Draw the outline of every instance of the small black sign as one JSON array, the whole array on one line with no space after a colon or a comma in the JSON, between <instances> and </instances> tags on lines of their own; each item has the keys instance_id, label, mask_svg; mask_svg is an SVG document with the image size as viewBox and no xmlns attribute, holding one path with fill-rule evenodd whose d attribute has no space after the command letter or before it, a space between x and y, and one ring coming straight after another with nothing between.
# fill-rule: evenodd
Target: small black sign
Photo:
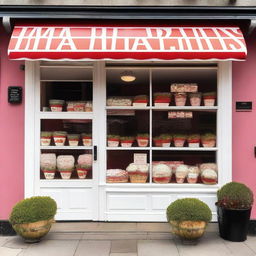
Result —
<instances>
[{"instance_id":1,"label":"small black sign","mask_svg":"<svg viewBox=\"0 0 256 256\"><path fill-rule=\"evenodd\" d=\"M236 102L236 111L252 111L252 102Z\"/></svg>"},{"instance_id":2,"label":"small black sign","mask_svg":"<svg viewBox=\"0 0 256 256\"><path fill-rule=\"evenodd\" d=\"M12 104L21 103L22 101L22 87L16 86L9 86L8 89L8 102Z\"/></svg>"}]
</instances>

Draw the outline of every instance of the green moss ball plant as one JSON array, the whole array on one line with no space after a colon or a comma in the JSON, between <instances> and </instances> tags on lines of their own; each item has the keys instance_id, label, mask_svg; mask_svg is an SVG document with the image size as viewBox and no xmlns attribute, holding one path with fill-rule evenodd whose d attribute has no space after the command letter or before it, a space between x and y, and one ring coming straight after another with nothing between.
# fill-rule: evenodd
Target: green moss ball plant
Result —
<instances>
[{"instance_id":1,"label":"green moss ball plant","mask_svg":"<svg viewBox=\"0 0 256 256\"><path fill-rule=\"evenodd\" d=\"M21 236L28 242L37 242L44 236L48 233L54 220L55 215L57 210L57 206L55 201L51 198L46 196L37 196L29 198L20 201L14 206L10 215L9 220L13 227L16 232Z\"/></svg>"},{"instance_id":2,"label":"green moss ball plant","mask_svg":"<svg viewBox=\"0 0 256 256\"><path fill-rule=\"evenodd\" d=\"M184 241L191 241L196 242L199 238L203 236L207 224L212 218L212 214L210 208L203 202L198 199L194 198L185 198L183 199L179 199L175 201L168 206L166 214L167 214L167 221L171 224L173 233L178 236Z\"/></svg>"},{"instance_id":3,"label":"green moss ball plant","mask_svg":"<svg viewBox=\"0 0 256 256\"><path fill-rule=\"evenodd\" d=\"M253 201L253 193L250 188L245 185L241 183L235 182L232 182L225 184L222 188L218 190L217 195L218 203L217 201L217 206L229 209L249 209L252 207Z\"/></svg>"},{"instance_id":4,"label":"green moss ball plant","mask_svg":"<svg viewBox=\"0 0 256 256\"><path fill-rule=\"evenodd\" d=\"M216 201L218 219L219 231L220 237L226 240L236 242L242 242L246 240L249 226L251 211L254 199L253 198L253 193L251 189L244 184L236 182L229 182L220 188L217 192L217 203Z\"/></svg>"},{"instance_id":5,"label":"green moss ball plant","mask_svg":"<svg viewBox=\"0 0 256 256\"><path fill-rule=\"evenodd\" d=\"M210 209L207 204L206 204L198 199L194 198L186 198L182 199L179 199L170 204L167 209L167 217L168 221L204 221L208 223L211 219L212 218L212 214Z\"/></svg>"}]
</instances>

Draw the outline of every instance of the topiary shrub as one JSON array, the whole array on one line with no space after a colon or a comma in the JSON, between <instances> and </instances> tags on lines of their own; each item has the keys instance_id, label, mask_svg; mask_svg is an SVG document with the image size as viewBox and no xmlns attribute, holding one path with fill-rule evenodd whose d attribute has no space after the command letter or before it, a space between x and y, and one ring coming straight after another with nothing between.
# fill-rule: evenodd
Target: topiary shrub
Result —
<instances>
[{"instance_id":1,"label":"topiary shrub","mask_svg":"<svg viewBox=\"0 0 256 256\"><path fill-rule=\"evenodd\" d=\"M250 189L250 188L245 185L241 183L235 182L231 182L226 184L221 188L217 191L217 198L218 200L216 204L220 207L222 207L228 209L248 209L252 207L253 201L253 193Z\"/></svg>"},{"instance_id":2,"label":"topiary shrub","mask_svg":"<svg viewBox=\"0 0 256 256\"><path fill-rule=\"evenodd\" d=\"M167 214L167 218L168 222L173 221L181 222L182 221L203 221L208 222L212 219L212 214L210 209L207 204L206 204L198 199L194 198L186 198L182 199L179 199L175 201L168 206L166 214Z\"/></svg>"},{"instance_id":3,"label":"topiary shrub","mask_svg":"<svg viewBox=\"0 0 256 256\"><path fill-rule=\"evenodd\" d=\"M28 223L31 223L43 220L48 220L54 218L57 208L56 202L51 198L46 196L35 196L37 197L33 197L26 199L25 199L19 202L13 207L9 220L12 225Z\"/></svg>"}]
</instances>

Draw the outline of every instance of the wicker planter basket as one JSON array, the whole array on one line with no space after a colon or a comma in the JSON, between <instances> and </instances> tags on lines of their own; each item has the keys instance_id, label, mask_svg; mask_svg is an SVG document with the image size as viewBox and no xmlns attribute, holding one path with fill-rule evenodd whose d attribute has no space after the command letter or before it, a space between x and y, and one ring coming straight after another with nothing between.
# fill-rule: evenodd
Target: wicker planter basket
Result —
<instances>
[{"instance_id":1,"label":"wicker planter basket","mask_svg":"<svg viewBox=\"0 0 256 256\"><path fill-rule=\"evenodd\" d=\"M179 221L181 222L174 221L170 221L171 226L172 228L172 232L176 235L185 240L196 240L200 238L204 234L206 227L207 223L203 221Z\"/></svg>"},{"instance_id":2,"label":"wicker planter basket","mask_svg":"<svg viewBox=\"0 0 256 256\"><path fill-rule=\"evenodd\" d=\"M17 224L13 225L14 230L22 237L25 241L30 243L39 242L41 238L45 236L49 231L51 227L52 223L54 223L54 220L52 219L48 219L50 220L44 220L31 223Z\"/></svg>"}]
</instances>

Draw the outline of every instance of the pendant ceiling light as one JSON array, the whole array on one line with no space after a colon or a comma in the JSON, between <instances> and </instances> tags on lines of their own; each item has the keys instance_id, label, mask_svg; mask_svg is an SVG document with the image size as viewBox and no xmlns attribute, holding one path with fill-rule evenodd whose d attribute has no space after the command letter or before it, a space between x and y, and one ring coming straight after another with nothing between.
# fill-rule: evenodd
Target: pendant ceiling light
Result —
<instances>
[{"instance_id":1,"label":"pendant ceiling light","mask_svg":"<svg viewBox=\"0 0 256 256\"><path fill-rule=\"evenodd\" d=\"M121 76L121 80L127 82L133 82L136 78L133 72L131 71L125 71L120 74Z\"/></svg>"}]
</instances>

